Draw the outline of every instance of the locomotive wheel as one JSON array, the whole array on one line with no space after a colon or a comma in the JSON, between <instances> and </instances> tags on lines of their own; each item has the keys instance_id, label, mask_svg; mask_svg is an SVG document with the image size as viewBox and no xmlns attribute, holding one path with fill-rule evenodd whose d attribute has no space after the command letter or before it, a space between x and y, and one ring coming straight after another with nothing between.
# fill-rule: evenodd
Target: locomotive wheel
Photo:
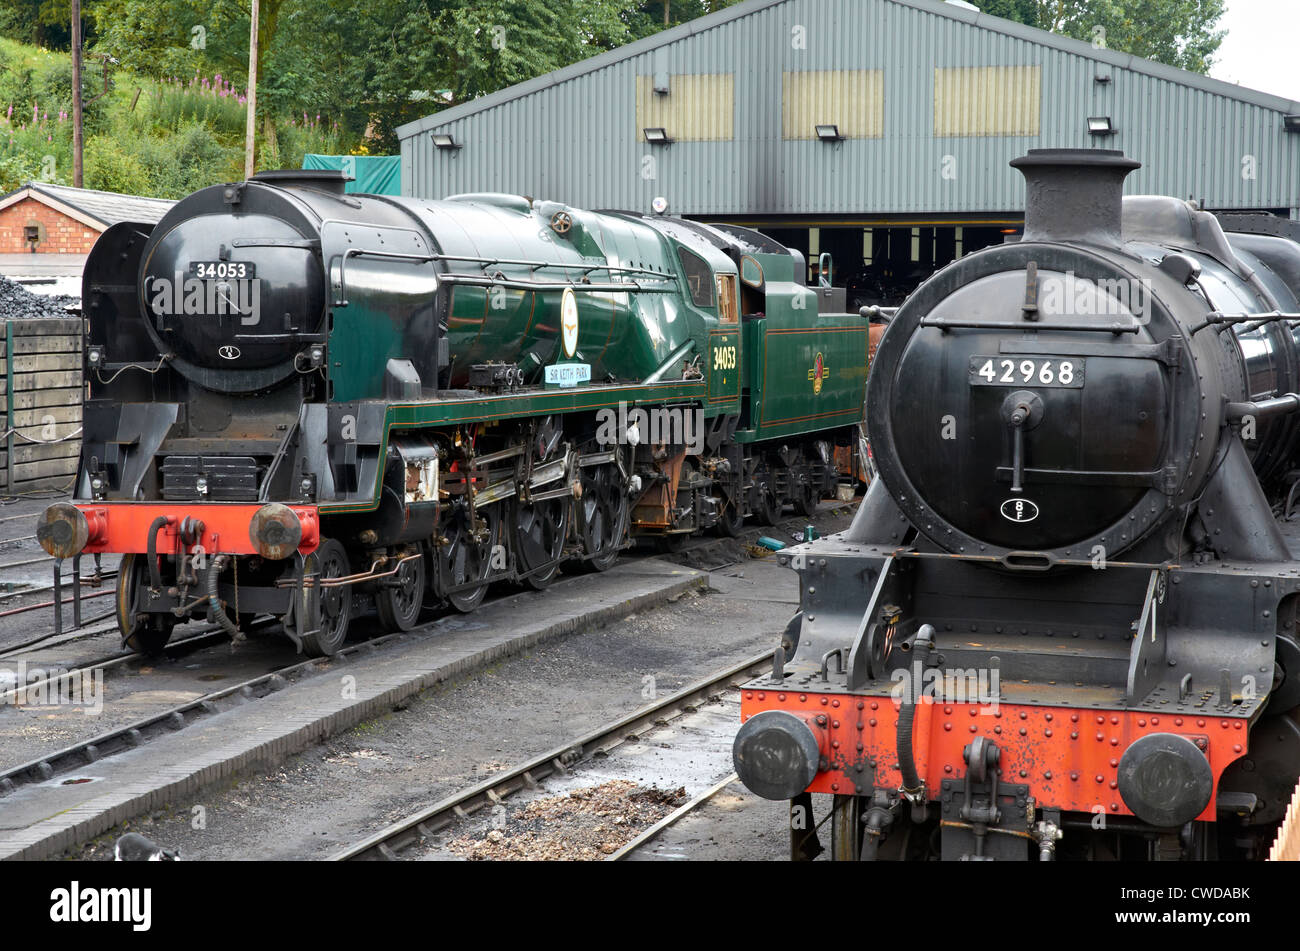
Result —
<instances>
[{"instance_id":1,"label":"locomotive wheel","mask_svg":"<svg viewBox=\"0 0 1300 951\"><path fill-rule=\"evenodd\" d=\"M457 591L449 591L446 596L451 605L459 612L468 613L476 609L487 593L491 571L492 552L499 542L500 526L499 506L493 506L484 510L481 516L488 526L486 537L480 541L475 539L469 521L467 509L463 506L458 508L444 526L443 533L449 544L439 548L436 556L443 590L469 584L474 585Z\"/></svg>"},{"instance_id":2,"label":"locomotive wheel","mask_svg":"<svg viewBox=\"0 0 1300 951\"><path fill-rule=\"evenodd\" d=\"M602 572L613 566L619 556L627 532L630 516L630 503L616 466L602 465L585 474L582 483L582 496L578 503L582 517L582 539L585 553L591 556L581 564L590 571Z\"/></svg>"},{"instance_id":3,"label":"locomotive wheel","mask_svg":"<svg viewBox=\"0 0 1300 951\"><path fill-rule=\"evenodd\" d=\"M547 587L558 571L567 535L570 509L567 498L555 498L533 503L520 502L517 509L516 530L517 548L520 574L528 573L523 580L534 589L541 590Z\"/></svg>"},{"instance_id":4,"label":"locomotive wheel","mask_svg":"<svg viewBox=\"0 0 1300 951\"><path fill-rule=\"evenodd\" d=\"M739 495L733 499L724 496L715 527L718 534L725 537L738 537L743 529L745 519Z\"/></svg>"},{"instance_id":5,"label":"locomotive wheel","mask_svg":"<svg viewBox=\"0 0 1300 951\"><path fill-rule=\"evenodd\" d=\"M350 586L323 587L316 585L304 586L301 597L294 596L290 613L284 618L284 625L301 639L304 654L311 657L331 656L337 653L346 640L351 612L352 590ZM335 539L323 540L317 550L307 557L304 570L309 575L316 575L317 581L346 576L351 573L348 557L343 545Z\"/></svg>"},{"instance_id":6,"label":"locomotive wheel","mask_svg":"<svg viewBox=\"0 0 1300 951\"><path fill-rule=\"evenodd\" d=\"M421 555L402 564L395 575L381 580L375 594L376 607L380 622L388 631L409 631L417 622L423 603L426 580L424 557Z\"/></svg>"},{"instance_id":7,"label":"locomotive wheel","mask_svg":"<svg viewBox=\"0 0 1300 951\"><path fill-rule=\"evenodd\" d=\"M147 656L152 656L161 653L178 621L173 615L159 614L137 615L134 610L137 592L149 582L147 555L128 553L122 556L117 582L116 613L123 646Z\"/></svg>"},{"instance_id":8,"label":"locomotive wheel","mask_svg":"<svg viewBox=\"0 0 1300 951\"><path fill-rule=\"evenodd\" d=\"M681 551L685 546L687 540L690 536L690 532L674 532L655 536L655 546L657 551L664 554L671 554Z\"/></svg>"},{"instance_id":9,"label":"locomotive wheel","mask_svg":"<svg viewBox=\"0 0 1300 951\"><path fill-rule=\"evenodd\" d=\"M820 500L820 494L816 486L809 480L801 485L794 503L796 512L805 517L811 518L814 514Z\"/></svg>"},{"instance_id":10,"label":"locomotive wheel","mask_svg":"<svg viewBox=\"0 0 1300 951\"><path fill-rule=\"evenodd\" d=\"M783 507L781 500L777 498L775 491L770 482L764 482L759 489L759 507L755 513L760 524L768 526L776 525L781 516Z\"/></svg>"},{"instance_id":11,"label":"locomotive wheel","mask_svg":"<svg viewBox=\"0 0 1300 951\"><path fill-rule=\"evenodd\" d=\"M855 795L835 795L831 818L831 861L858 861L861 854L863 829L862 816L862 799Z\"/></svg>"}]
</instances>

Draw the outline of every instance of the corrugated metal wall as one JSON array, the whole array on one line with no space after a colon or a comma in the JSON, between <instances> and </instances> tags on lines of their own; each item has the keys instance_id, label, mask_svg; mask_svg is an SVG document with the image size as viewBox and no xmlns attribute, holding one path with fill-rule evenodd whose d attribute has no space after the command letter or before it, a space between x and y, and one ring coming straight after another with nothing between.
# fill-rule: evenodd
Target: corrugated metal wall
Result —
<instances>
[{"instance_id":1,"label":"corrugated metal wall","mask_svg":"<svg viewBox=\"0 0 1300 951\"><path fill-rule=\"evenodd\" d=\"M1210 82L1211 90L1180 82L1185 75L1163 67L1128 68L1130 57L1055 38L1009 23L1002 32L979 25L1005 23L929 0L755 0L597 60L599 68L584 73L581 65L489 99L402 128L403 192L427 198L487 189L550 198L582 207L648 209L654 196L666 196L673 212L693 215L950 214L1021 209L1022 179L1006 162L1034 147L1118 147L1145 165L1129 178L1127 191L1204 198L1210 208L1300 207L1300 135L1283 132L1282 116L1300 106ZM859 70L844 81L818 80L828 96L859 87L865 96L883 89L883 113L872 103L846 104L840 126L850 137L834 143L782 134L790 122L786 73ZM645 144L638 115L653 115L678 141L664 147ZM1110 115L1119 133L1102 139L1087 135L1086 119ZM428 133L450 132L462 149L437 150ZM1038 90L1022 87L1005 103L1009 77L1038 82ZM1039 130L1037 135L977 135L984 128ZM834 122L819 109L803 123ZM669 84L667 96L653 93L654 78Z\"/></svg>"}]
</instances>

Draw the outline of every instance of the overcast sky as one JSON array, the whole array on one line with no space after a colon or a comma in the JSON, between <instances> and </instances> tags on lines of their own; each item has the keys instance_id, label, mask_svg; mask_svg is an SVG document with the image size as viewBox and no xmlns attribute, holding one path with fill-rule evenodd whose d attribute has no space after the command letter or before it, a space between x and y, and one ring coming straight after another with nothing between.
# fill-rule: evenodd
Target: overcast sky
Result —
<instances>
[{"instance_id":1,"label":"overcast sky","mask_svg":"<svg viewBox=\"0 0 1300 951\"><path fill-rule=\"evenodd\" d=\"M1300 67L1297 63L1297 41L1300 37L1300 0L1226 0L1226 11L1218 26L1228 32L1215 57L1217 61L1210 71L1212 77L1300 102Z\"/></svg>"}]
</instances>

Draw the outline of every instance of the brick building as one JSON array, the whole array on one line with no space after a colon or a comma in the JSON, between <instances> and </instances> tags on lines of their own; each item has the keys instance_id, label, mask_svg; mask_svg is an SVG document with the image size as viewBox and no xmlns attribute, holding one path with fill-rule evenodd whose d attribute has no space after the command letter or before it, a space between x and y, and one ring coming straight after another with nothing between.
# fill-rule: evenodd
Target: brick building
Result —
<instances>
[{"instance_id":1,"label":"brick building","mask_svg":"<svg viewBox=\"0 0 1300 951\"><path fill-rule=\"evenodd\" d=\"M102 232L112 225L124 221L156 223L173 203L165 200L76 188L39 182L30 183L0 198L0 274L40 289L79 294L80 275L87 254Z\"/></svg>"}]
</instances>

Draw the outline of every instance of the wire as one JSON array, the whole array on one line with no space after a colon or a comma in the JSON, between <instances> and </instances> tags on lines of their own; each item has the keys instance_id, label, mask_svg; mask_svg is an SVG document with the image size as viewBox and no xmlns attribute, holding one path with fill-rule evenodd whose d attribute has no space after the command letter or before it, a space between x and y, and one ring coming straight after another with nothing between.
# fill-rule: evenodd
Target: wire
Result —
<instances>
[{"instance_id":1,"label":"wire","mask_svg":"<svg viewBox=\"0 0 1300 951\"><path fill-rule=\"evenodd\" d=\"M4 439L13 434L29 443L41 445L51 445L63 442L74 437L78 436L83 432L83 428L79 427L74 431L64 436L56 439L46 440L38 439L28 436L20 431L16 427L8 430L0 434L0 439Z\"/></svg>"},{"instance_id":2,"label":"wire","mask_svg":"<svg viewBox=\"0 0 1300 951\"><path fill-rule=\"evenodd\" d=\"M162 354L156 366L151 369L147 366L142 364L128 364L120 368L110 377L106 380L102 377L102 373L98 367L96 369L96 376L100 383L107 385L111 383L120 375L128 369L138 369L143 370L151 374L155 374L159 372L164 362L171 358L173 354Z\"/></svg>"}]
</instances>

